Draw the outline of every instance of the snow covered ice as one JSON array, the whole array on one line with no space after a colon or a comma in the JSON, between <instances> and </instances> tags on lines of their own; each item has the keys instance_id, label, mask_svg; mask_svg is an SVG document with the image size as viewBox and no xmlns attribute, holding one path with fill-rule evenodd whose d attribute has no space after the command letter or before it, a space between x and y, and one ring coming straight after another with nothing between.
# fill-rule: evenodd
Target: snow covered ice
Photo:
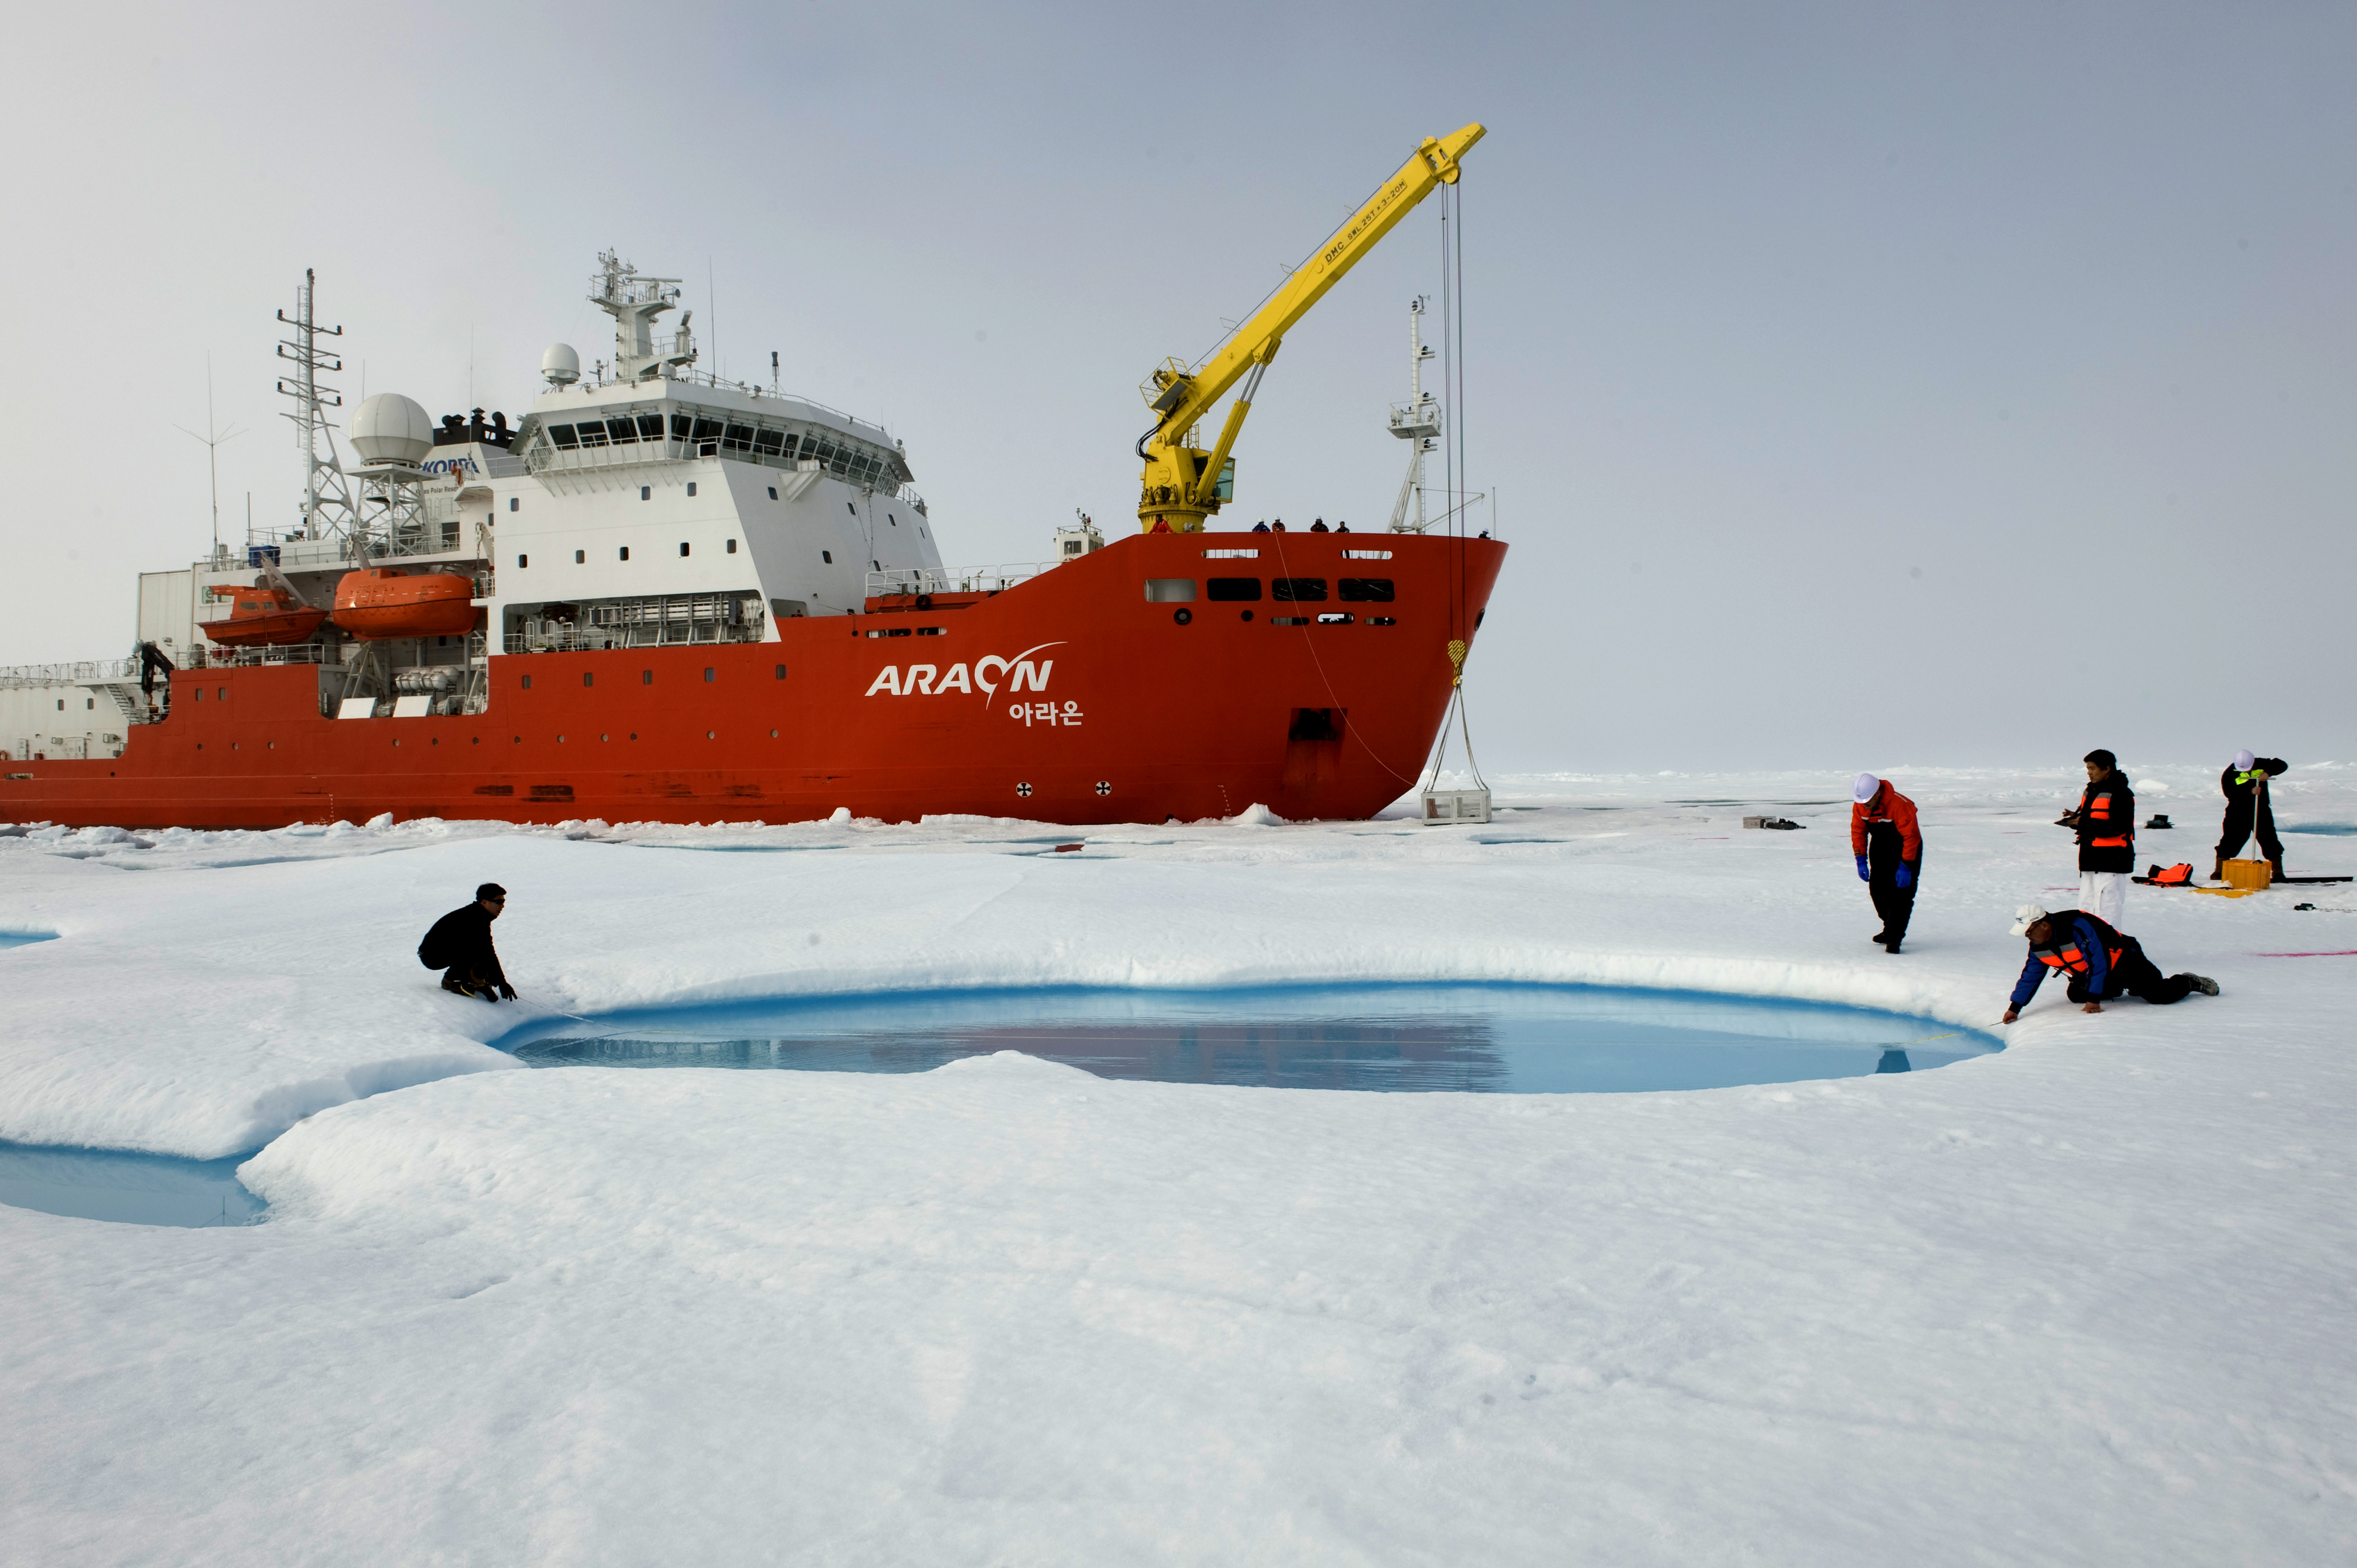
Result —
<instances>
[{"instance_id":1,"label":"snow covered ice","mask_svg":"<svg viewBox=\"0 0 2357 1568\"><path fill-rule=\"evenodd\" d=\"M1590 982L1834 1001L1988 1026L2022 960L2006 914L2023 899L2072 903L2071 767L2037 776L1891 768L1925 815L1925 881L1906 954L1884 955L1846 845L1846 775L1521 780L1487 828L1237 822L1072 831L1005 821L725 827L406 823L247 833L33 831L0 840L0 931L57 937L1 950L0 1138L214 1157L242 1151L268 1221L226 1231L119 1226L2 1208L0 1539L24 1562L2308 1563L2357 1552L2349 1146L2357 898L2329 886L2233 899L2134 888L2126 924L2162 966L2214 975L2224 995L2082 1015L2049 985L1996 1055L1926 1073L1694 1092L1591 1096L1383 1095L1115 1082L1010 1053L909 1075L525 1069L485 1044L531 1017L727 998L1054 984L1195 987L1374 980ZM424 926L488 877L511 889L497 937L525 1011L447 996L411 955ZM2139 801L2179 827L2138 835L2143 860L2201 860L2212 838L2215 768L2142 770ZM2357 770L2305 765L2276 788L2286 826L2357 822ZM2292 833L2292 870L2352 870L2347 838ZM1767 808L1810 831L1743 832Z\"/></svg>"}]
</instances>

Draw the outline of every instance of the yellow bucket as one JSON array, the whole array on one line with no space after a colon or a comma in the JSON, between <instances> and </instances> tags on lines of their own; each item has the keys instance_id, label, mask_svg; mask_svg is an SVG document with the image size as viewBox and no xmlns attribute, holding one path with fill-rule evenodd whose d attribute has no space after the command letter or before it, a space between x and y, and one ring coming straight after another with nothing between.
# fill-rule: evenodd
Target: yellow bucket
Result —
<instances>
[{"instance_id":1,"label":"yellow bucket","mask_svg":"<svg viewBox=\"0 0 2357 1568\"><path fill-rule=\"evenodd\" d=\"M2273 867L2268 861L2262 859L2229 859L2222 862L2222 869L2223 879L2230 886L2245 891L2257 891L2267 887L2272 884Z\"/></svg>"}]
</instances>

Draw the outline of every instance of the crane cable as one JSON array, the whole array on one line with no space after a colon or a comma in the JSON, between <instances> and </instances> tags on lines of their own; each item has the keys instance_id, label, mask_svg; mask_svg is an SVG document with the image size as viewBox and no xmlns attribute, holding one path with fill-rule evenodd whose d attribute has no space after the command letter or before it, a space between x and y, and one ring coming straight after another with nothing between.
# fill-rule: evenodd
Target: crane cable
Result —
<instances>
[{"instance_id":1,"label":"crane cable","mask_svg":"<svg viewBox=\"0 0 2357 1568\"><path fill-rule=\"evenodd\" d=\"M1440 222L1444 390L1448 397L1449 441L1444 443L1445 492L1449 501L1450 532L1456 546L1450 553L1450 614L1452 636L1445 650L1452 667L1451 697L1437 736L1430 777L1423 790L1428 794L1437 789L1448 748L1452 720L1458 729L1474 784L1486 793L1489 788L1473 754L1464 698L1463 670L1472 628L1466 624L1463 508L1458 501L1458 485L1464 464L1463 392L1462 179L1440 188ZM1451 234L1452 210L1457 220Z\"/></svg>"}]
</instances>

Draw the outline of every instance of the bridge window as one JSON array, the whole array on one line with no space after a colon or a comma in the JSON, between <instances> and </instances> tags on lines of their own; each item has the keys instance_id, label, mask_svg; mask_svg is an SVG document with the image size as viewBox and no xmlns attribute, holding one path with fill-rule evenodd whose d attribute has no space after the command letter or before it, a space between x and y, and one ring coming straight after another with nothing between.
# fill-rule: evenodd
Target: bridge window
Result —
<instances>
[{"instance_id":1,"label":"bridge window","mask_svg":"<svg viewBox=\"0 0 2357 1568\"><path fill-rule=\"evenodd\" d=\"M605 423L610 443L614 445L635 444L639 438L635 423L630 416L609 418Z\"/></svg>"},{"instance_id":2,"label":"bridge window","mask_svg":"<svg viewBox=\"0 0 2357 1568\"><path fill-rule=\"evenodd\" d=\"M1338 581L1339 597L1344 602L1389 603L1394 599L1394 579L1344 577Z\"/></svg>"},{"instance_id":3,"label":"bridge window","mask_svg":"<svg viewBox=\"0 0 2357 1568\"><path fill-rule=\"evenodd\" d=\"M681 414L670 415L670 439L684 442L691 438L692 422L688 416Z\"/></svg>"},{"instance_id":4,"label":"bridge window","mask_svg":"<svg viewBox=\"0 0 2357 1568\"><path fill-rule=\"evenodd\" d=\"M762 426L757 433L754 445L757 451L764 455L776 456L781 453L784 437L783 431Z\"/></svg>"},{"instance_id":5,"label":"bridge window","mask_svg":"<svg viewBox=\"0 0 2357 1568\"><path fill-rule=\"evenodd\" d=\"M1261 580L1255 577L1214 577L1208 580L1208 597L1213 601L1241 602L1260 600L1263 596Z\"/></svg>"},{"instance_id":6,"label":"bridge window","mask_svg":"<svg viewBox=\"0 0 2357 1568\"><path fill-rule=\"evenodd\" d=\"M548 434L553 443L559 448L568 450L576 449L578 445L575 427L571 424L548 426Z\"/></svg>"},{"instance_id":7,"label":"bridge window","mask_svg":"<svg viewBox=\"0 0 2357 1568\"><path fill-rule=\"evenodd\" d=\"M1278 601L1307 602L1322 602L1328 598L1328 586L1325 579L1308 577L1280 577L1272 580L1272 596Z\"/></svg>"},{"instance_id":8,"label":"bridge window","mask_svg":"<svg viewBox=\"0 0 2357 1568\"><path fill-rule=\"evenodd\" d=\"M721 421L699 418L694 422L692 439L697 443L716 442L720 439L722 432Z\"/></svg>"},{"instance_id":9,"label":"bridge window","mask_svg":"<svg viewBox=\"0 0 2357 1568\"><path fill-rule=\"evenodd\" d=\"M726 450L748 451L752 450L754 432L751 426L730 424L726 426L722 446Z\"/></svg>"},{"instance_id":10,"label":"bridge window","mask_svg":"<svg viewBox=\"0 0 2357 1568\"><path fill-rule=\"evenodd\" d=\"M664 422L662 414L639 414L636 421L640 440L648 442L659 442L664 438Z\"/></svg>"}]
</instances>

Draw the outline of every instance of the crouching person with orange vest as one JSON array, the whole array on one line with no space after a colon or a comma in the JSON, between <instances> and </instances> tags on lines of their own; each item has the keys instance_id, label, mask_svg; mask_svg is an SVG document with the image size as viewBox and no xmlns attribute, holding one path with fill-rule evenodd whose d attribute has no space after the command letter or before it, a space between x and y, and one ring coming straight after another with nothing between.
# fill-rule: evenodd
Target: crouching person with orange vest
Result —
<instances>
[{"instance_id":1,"label":"crouching person with orange vest","mask_svg":"<svg viewBox=\"0 0 2357 1568\"><path fill-rule=\"evenodd\" d=\"M1889 784L1870 774L1860 774L1855 781L1851 834L1858 877L1867 882L1882 929L1869 940L1884 946L1886 953L1899 954L1910 922L1921 871L1923 848L1915 805Z\"/></svg>"},{"instance_id":2,"label":"crouching person with orange vest","mask_svg":"<svg viewBox=\"0 0 2357 1568\"><path fill-rule=\"evenodd\" d=\"M2147 957L2136 940L2120 932L2096 915L2075 909L2050 913L2034 903L2018 908L2011 934L2027 937L2030 950L2001 1023L2014 1023L2050 971L2065 975L2067 996L2089 1014L2101 1013L2101 1002L2132 994L2157 1004L2175 1004L2195 991L2214 997L2221 990L2213 980L2185 972L2164 977Z\"/></svg>"}]
</instances>

